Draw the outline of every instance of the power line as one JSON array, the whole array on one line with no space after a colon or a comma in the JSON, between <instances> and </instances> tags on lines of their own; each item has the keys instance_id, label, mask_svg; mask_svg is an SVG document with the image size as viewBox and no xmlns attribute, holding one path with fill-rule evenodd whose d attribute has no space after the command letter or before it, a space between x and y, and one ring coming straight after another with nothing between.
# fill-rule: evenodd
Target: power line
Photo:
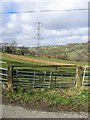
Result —
<instances>
[{"instance_id":1,"label":"power line","mask_svg":"<svg viewBox=\"0 0 90 120\"><path fill-rule=\"evenodd\" d=\"M38 11L34 10L30 11L21 11L9 12L4 12L0 13L1 14L11 14L16 13L14 14L23 13L30 13L43 12L58 12L62 11L60 12L64 11L68 11L66 12L73 11L85 11L90 10L86 8L82 8L80 9L68 9L62 10L64 9L60 10L51 10L53 9L49 10L51 9L46 10L42 10Z\"/></svg>"}]
</instances>

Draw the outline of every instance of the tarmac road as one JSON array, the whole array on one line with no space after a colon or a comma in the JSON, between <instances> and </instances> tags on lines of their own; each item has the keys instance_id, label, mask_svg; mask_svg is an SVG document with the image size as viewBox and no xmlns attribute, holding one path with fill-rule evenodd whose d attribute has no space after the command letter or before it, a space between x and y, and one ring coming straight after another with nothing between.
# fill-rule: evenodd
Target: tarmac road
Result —
<instances>
[{"instance_id":1,"label":"tarmac road","mask_svg":"<svg viewBox=\"0 0 90 120\"><path fill-rule=\"evenodd\" d=\"M88 118L88 113L83 112L79 113L73 112L62 112L64 111L60 112L50 112L38 111L34 111L27 109L17 106L6 105L2 105L2 118Z\"/></svg>"}]
</instances>

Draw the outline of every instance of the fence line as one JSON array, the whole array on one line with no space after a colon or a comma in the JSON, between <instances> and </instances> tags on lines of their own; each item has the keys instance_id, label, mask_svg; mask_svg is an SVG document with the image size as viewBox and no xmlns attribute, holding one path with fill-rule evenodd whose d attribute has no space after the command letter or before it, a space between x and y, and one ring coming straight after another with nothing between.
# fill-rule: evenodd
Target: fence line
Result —
<instances>
[{"instance_id":1,"label":"fence line","mask_svg":"<svg viewBox=\"0 0 90 120\"><path fill-rule=\"evenodd\" d=\"M53 88L69 87L76 86L76 88L78 88L82 87L83 83L83 68L82 66L72 65L60 65L56 66L56 65L36 66L28 65L30 66L21 65L23 66L19 65L19 66L8 65L8 69L0 68L3 72L7 71L7 74L2 73L2 76L4 76L6 76L7 80L8 89L11 90L13 90L14 87L18 87L19 85L26 88L33 87L31 88L41 87L45 87L50 88L55 87ZM2 77L2 79L3 83L7 81ZM1 82L1 78L0 80Z\"/></svg>"},{"instance_id":2,"label":"fence line","mask_svg":"<svg viewBox=\"0 0 90 120\"><path fill-rule=\"evenodd\" d=\"M0 66L0 77L1 75L0 79L0 83L4 82L2 83L6 84L7 80L7 75L8 77L7 70L6 68L1 68Z\"/></svg>"},{"instance_id":3,"label":"fence line","mask_svg":"<svg viewBox=\"0 0 90 120\"><path fill-rule=\"evenodd\" d=\"M62 69L64 68L62 67L65 67L69 69L70 66L70 68L75 67L77 66L73 65L65 65L57 66L51 65L51 66L28 66L31 67L36 68L32 71L33 70L28 71L27 69L27 71L23 70L18 70L16 75L13 78L13 80L12 80L12 76L10 74L11 72L9 72L9 80L8 80L10 83L15 85L18 83L19 84L23 87L26 85L27 86L35 88L36 87L49 87L47 88L53 87L57 87L57 88L69 86L69 83L72 84L72 83L74 84L76 80L75 79L76 75L75 71L73 76L70 72L69 74L70 70L68 73L68 69L67 71L67 75L65 77L66 72L65 74L64 72L66 71ZM69 82L64 81L63 81L68 75L68 80L69 78L70 80L71 76L73 81L71 82L67 81ZM11 70L13 70L13 69L19 67L17 66L11 66ZM58 68L61 69L58 67L61 67L62 74L58 72ZM50 70L45 70L46 68L50 69ZM24 66L18 66L21 67L26 67ZM49 67L52 67L52 71L51 68ZM41 69L42 67L43 69L43 70ZM9 71L10 71L10 69L8 69ZM11 81L10 79L11 76ZM13 83L11 82L13 81L13 82ZM66 85L67 83L68 85Z\"/></svg>"},{"instance_id":4,"label":"fence line","mask_svg":"<svg viewBox=\"0 0 90 120\"><path fill-rule=\"evenodd\" d=\"M83 72L83 76L82 85L85 86L85 85L90 86L90 67L86 66L82 69L84 69Z\"/></svg>"}]
</instances>

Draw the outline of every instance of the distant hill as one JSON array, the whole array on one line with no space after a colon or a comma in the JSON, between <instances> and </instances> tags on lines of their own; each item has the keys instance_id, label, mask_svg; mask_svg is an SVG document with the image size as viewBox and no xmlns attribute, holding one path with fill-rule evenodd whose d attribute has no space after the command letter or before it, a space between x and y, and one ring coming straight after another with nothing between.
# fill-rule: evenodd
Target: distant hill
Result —
<instances>
[{"instance_id":1,"label":"distant hill","mask_svg":"<svg viewBox=\"0 0 90 120\"><path fill-rule=\"evenodd\" d=\"M65 45L59 46L45 46L40 48L40 56L46 56L50 58L55 58L65 60L77 61L86 62L88 61L88 47L90 43L89 44L87 43L74 43L72 44Z\"/></svg>"},{"instance_id":2,"label":"distant hill","mask_svg":"<svg viewBox=\"0 0 90 120\"><path fill-rule=\"evenodd\" d=\"M17 44L10 45L4 44L0 46L0 50L5 53L14 54L20 55L33 56L37 57L37 56L41 57L56 58L54 59L64 60L73 61L84 62L88 62L88 54L89 56L88 51L89 50L88 47L90 46L90 42L86 42L88 43L76 43L64 45L58 46L44 46L37 48L33 47L32 49L30 46L30 48L22 46L23 47L19 47L15 45Z\"/></svg>"}]
</instances>

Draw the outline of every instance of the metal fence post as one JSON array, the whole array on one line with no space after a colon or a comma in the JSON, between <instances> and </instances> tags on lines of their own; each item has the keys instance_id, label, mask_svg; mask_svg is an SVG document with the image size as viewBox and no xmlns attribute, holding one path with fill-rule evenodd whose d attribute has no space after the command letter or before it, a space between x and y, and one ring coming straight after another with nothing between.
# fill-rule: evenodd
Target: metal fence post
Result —
<instances>
[{"instance_id":1,"label":"metal fence post","mask_svg":"<svg viewBox=\"0 0 90 120\"><path fill-rule=\"evenodd\" d=\"M52 79L52 72L50 72L50 76L49 83L49 89L51 87Z\"/></svg>"},{"instance_id":2,"label":"metal fence post","mask_svg":"<svg viewBox=\"0 0 90 120\"><path fill-rule=\"evenodd\" d=\"M82 86L82 67L81 66L77 66L76 75L77 73L76 84L76 88L81 88Z\"/></svg>"},{"instance_id":3,"label":"metal fence post","mask_svg":"<svg viewBox=\"0 0 90 120\"><path fill-rule=\"evenodd\" d=\"M13 69L12 65L8 65L8 85L7 83L8 87L8 89L7 87L8 91L12 91L13 90L13 86L12 82L13 78Z\"/></svg>"}]
</instances>

